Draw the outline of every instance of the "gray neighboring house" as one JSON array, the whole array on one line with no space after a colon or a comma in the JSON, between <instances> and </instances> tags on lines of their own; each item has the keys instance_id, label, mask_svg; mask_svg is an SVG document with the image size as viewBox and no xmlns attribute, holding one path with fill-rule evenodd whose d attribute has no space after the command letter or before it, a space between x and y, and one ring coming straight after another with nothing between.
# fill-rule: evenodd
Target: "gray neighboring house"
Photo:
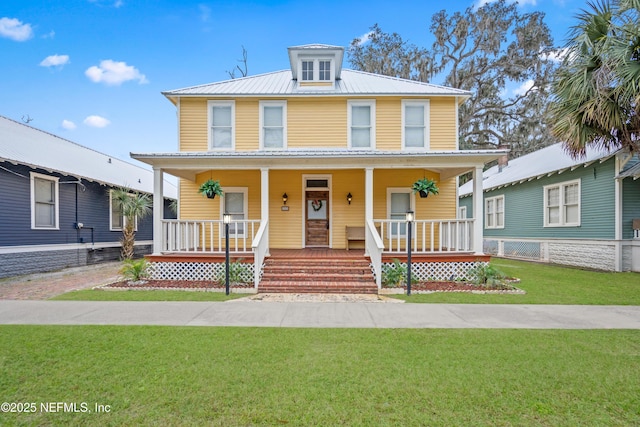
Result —
<instances>
[{"instance_id":1,"label":"gray neighboring house","mask_svg":"<svg viewBox=\"0 0 640 427\"><path fill-rule=\"evenodd\" d=\"M0 116L0 278L22 274L50 271L67 267L81 266L119 259L123 220L121 212L111 202L111 189L124 186L149 194L153 194L153 171L115 158L10 119ZM137 222L136 253L141 255L152 252L152 218L150 216ZM177 187L169 182L164 182L164 218L176 218L169 206L171 200L177 198Z\"/></svg>"},{"instance_id":2,"label":"gray neighboring house","mask_svg":"<svg viewBox=\"0 0 640 427\"><path fill-rule=\"evenodd\" d=\"M576 160L563 151L562 144L558 143L513 160L501 159L499 164L483 172L484 251L492 255L533 260L612 271L640 271L640 172L640 161L637 155L620 152L588 150L585 158ZM473 182L467 182L459 188L459 217L471 216Z\"/></svg>"}]
</instances>

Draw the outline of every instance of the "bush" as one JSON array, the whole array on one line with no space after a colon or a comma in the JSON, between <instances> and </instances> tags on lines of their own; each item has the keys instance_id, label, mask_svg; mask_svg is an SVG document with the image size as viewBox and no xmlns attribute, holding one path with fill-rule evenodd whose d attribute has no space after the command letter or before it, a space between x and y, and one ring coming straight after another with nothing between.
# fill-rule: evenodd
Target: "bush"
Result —
<instances>
[{"instance_id":1,"label":"bush","mask_svg":"<svg viewBox=\"0 0 640 427\"><path fill-rule=\"evenodd\" d=\"M120 272L127 280L136 282L141 281L149 277L149 269L150 263L144 258L135 260L133 259L126 259L123 261L123 265Z\"/></svg>"},{"instance_id":2,"label":"bush","mask_svg":"<svg viewBox=\"0 0 640 427\"><path fill-rule=\"evenodd\" d=\"M472 282L473 284L487 288L500 288L504 286L507 278L505 274L495 267L488 263L481 263L470 269L467 275L472 278Z\"/></svg>"},{"instance_id":3,"label":"bush","mask_svg":"<svg viewBox=\"0 0 640 427\"><path fill-rule=\"evenodd\" d=\"M241 263L242 259L240 259L229 264L229 280L230 284L239 283L250 283L252 280L252 276L246 263ZM226 277L226 272L224 268L217 274L216 280L221 283L225 283Z\"/></svg>"},{"instance_id":4,"label":"bush","mask_svg":"<svg viewBox=\"0 0 640 427\"><path fill-rule=\"evenodd\" d=\"M393 265L383 265L382 270L382 278L381 276L382 284L386 287L399 287L404 286L406 282L407 272L407 268L406 264L402 264L398 259L394 258L393 261Z\"/></svg>"}]
</instances>

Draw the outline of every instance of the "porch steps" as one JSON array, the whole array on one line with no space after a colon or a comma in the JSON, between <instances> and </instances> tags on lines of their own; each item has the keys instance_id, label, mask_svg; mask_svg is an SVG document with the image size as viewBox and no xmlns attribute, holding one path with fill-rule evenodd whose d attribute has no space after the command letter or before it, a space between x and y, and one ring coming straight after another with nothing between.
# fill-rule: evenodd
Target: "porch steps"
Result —
<instances>
[{"instance_id":1,"label":"porch steps","mask_svg":"<svg viewBox=\"0 0 640 427\"><path fill-rule=\"evenodd\" d=\"M258 287L258 293L360 293L373 294L377 293L377 289L368 260L363 257L337 258L284 258L279 257L266 259L262 279Z\"/></svg>"}]
</instances>

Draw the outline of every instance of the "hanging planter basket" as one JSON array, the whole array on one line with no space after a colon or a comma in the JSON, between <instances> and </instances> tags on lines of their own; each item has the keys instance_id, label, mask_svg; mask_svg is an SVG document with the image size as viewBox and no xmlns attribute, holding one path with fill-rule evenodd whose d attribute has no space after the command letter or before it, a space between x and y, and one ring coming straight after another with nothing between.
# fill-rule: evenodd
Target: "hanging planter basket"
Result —
<instances>
[{"instance_id":1,"label":"hanging planter basket","mask_svg":"<svg viewBox=\"0 0 640 427\"><path fill-rule=\"evenodd\" d=\"M427 198L429 194L438 194L439 190L434 180L423 178L418 180L413 184L412 189L414 193L418 193L421 198Z\"/></svg>"},{"instance_id":2,"label":"hanging planter basket","mask_svg":"<svg viewBox=\"0 0 640 427\"><path fill-rule=\"evenodd\" d=\"M219 181L210 179L206 181L199 187L198 192L210 199L214 199L216 195L222 196L223 192L221 187Z\"/></svg>"}]
</instances>

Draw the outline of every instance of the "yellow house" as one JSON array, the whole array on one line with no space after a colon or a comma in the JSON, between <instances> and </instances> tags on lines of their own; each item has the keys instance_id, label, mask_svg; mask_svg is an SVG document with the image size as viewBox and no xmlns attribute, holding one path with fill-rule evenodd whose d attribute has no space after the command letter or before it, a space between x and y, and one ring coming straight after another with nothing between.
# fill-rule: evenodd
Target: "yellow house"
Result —
<instances>
[{"instance_id":1,"label":"yellow house","mask_svg":"<svg viewBox=\"0 0 640 427\"><path fill-rule=\"evenodd\" d=\"M287 249L290 256L312 248L324 248L326 253L364 257L371 266L371 281L380 287L382 263L405 256L408 248L406 212L415 211L410 245L416 260L424 263L438 262L439 267L423 274L435 278L456 276L482 255L482 191L479 187L470 219L458 217L457 176L470 171L480 178L484 164L505 154L503 150L458 150L458 108L471 95L467 91L342 68L344 48L317 44L288 48L291 69L164 92L177 109L179 137L179 153L132 153L132 157L153 166L157 193L161 195L164 172L180 177L178 220L164 220L158 207L154 212L154 261L168 263L165 271L200 271L225 251L224 213L230 213L230 252L253 261L254 285L259 288L266 258ZM421 178L434 179L440 193L423 199L411 192L412 183ZM220 182L225 196L207 199L197 192L201 184L210 179Z\"/></svg>"}]
</instances>

